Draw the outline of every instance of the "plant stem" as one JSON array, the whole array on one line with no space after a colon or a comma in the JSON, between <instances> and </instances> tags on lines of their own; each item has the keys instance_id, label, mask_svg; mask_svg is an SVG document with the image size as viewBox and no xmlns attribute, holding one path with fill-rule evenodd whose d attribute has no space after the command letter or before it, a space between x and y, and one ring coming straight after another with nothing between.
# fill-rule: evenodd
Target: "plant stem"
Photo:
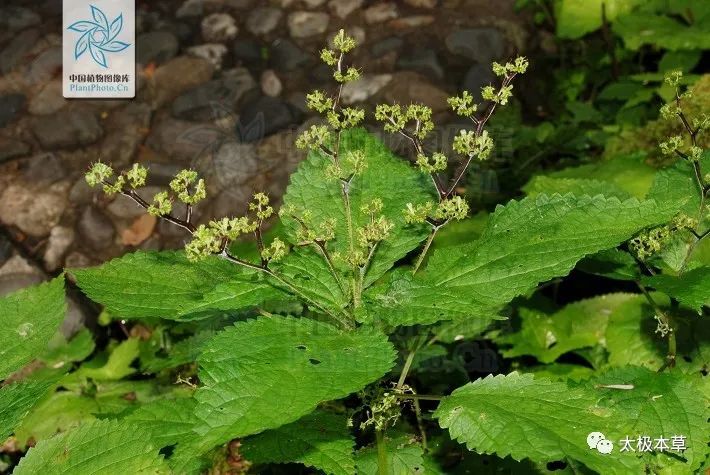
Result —
<instances>
[{"instance_id":1,"label":"plant stem","mask_svg":"<svg viewBox=\"0 0 710 475\"><path fill-rule=\"evenodd\" d=\"M398 380L396 388L401 389L405 381L412 364L414 358L417 350L414 350L409 352L402 371Z\"/></svg>"},{"instance_id":2,"label":"plant stem","mask_svg":"<svg viewBox=\"0 0 710 475\"><path fill-rule=\"evenodd\" d=\"M426 431L424 427L423 421L420 404L418 399L414 399L413 402L418 429L421 436L422 448L424 452L428 452L428 447L427 440Z\"/></svg>"},{"instance_id":3,"label":"plant stem","mask_svg":"<svg viewBox=\"0 0 710 475\"><path fill-rule=\"evenodd\" d=\"M423 262L426 255L432 243L435 236L438 231L445 223L441 225L434 226L426 241L424 246L415 263L412 273L414 275L418 270Z\"/></svg>"},{"instance_id":4,"label":"plant stem","mask_svg":"<svg viewBox=\"0 0 710 475\"><path fill-rule=\"evenodd\" d=\"M399 399L421 400L440 401L444 398L444 396L432 395L410 394L400 394L396 393L393 395Z\"/></svg>"},{"instance_id":5,"label":"plant stem","mask_svg":"<svg viewBox=\"0 0 710 475\"><path fill-rule=\"evenodd\" d=\"M659 368L658 372L661 372L667 368L673 368L675 364L677 348L677 343L674 329L672 325L672 320L670 315L660 308L646 288L638 281L635 281L638 287L656 313L657 316L661 323L667 326L669 330L668 335L668 349L666 358L664 364Z\"/></svg>"},{"instance_id":6,"label":"plant stem","mask_svg":"<svg viewBox=\"0 0 710 475\"><path fill-rule=\"evenodd\" d=\"M376 434L376 444L377 450L378 460L377 467L378 465L377 475L388 475L389 472L388 467L387 449L386 444L384 438L384 432L377 429Z\"/></svg>"}]
</instances>

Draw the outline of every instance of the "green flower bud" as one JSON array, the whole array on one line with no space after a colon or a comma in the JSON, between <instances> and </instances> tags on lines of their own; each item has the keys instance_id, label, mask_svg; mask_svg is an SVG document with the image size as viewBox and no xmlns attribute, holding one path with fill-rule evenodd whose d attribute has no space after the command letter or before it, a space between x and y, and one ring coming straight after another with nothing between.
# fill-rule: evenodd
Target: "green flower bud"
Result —
<instances>
[{"instance_id":1,"label":"green flower bud","mask_svg":"<svg viewBox=\"0 0 710 475\"><path fill-rule=\"evenodd\" d=\"M390 232L394 228L394 224L388 220L384 216L380 216L367 224L358 230L358 240L362 246L367 247L371 245L384 240L388 237Z\"/></svg>"},{"instance_id":2,"label":"green flower bud","mask_svg":"<svg viewBox=\"0 0 710 475\"><path fill-rule=\"evenodd\" d=\"M353 175L360 175L367 167L366 157L364 152L361 150L352 150L345 153L344 161L347 166L349 172Z\"/></svg>"},{"instance_id":3,"label":"green flower bud","mask_svg":"<svg viewBox=\"0 0 710 475\"><path fill-rule=\"evenodd\" d=\"M441 221L456 220L462 220L468 215L469 207L466 201L461 196L455 196L440 202L434 214L434 218Z\"/></svg>"},{"instance_id":4,"label":"green flower bud","mask_svg":"<svg viewBox=\"0 0 710 475\"><path fill-rule=\"evenodd\" d=\"M330 66L335 66L338 62L338 57L335 52L329 49L322 49L320 56L321 60L326 64Z\"/></svg>"},{"instance_id":5,"label":"green flower bud","mask_svg":"<svg viewBox=\"0 0 710 475\"><path fill-rule=\"evenodd\" d=\"M472 117L477 112L478 106L473 101L473 96L467 91L463 91L462 95L450 97L447 101L449 105L456 114L463 117Z\"/></svg>"},{"instance_id":6,"label":"green flower bud","mask_svg":"<svg viewBox=\"0 0 710 475\"><path fill-rule=\"evenodd\" d=\"M665 82L671 86L673 87L677 87L683 75L682 71L678 70L677 70L668 73L665 77Z\"/></svg>"},{"instance_id":7,"label":"green flower bud","mask_svg":"<svg viewBox=\"0 0 710 475\"><path fill-rule=\"evenodd\" d=\"M447 159L445 155L436 151L430 158L423 154L419 154L417 157L416 162L422 172L429 173L433 173L447 169Z\"/></svg>"},{"instance_id":8,"label":"green flower bud","mask_svg":"<svg viewBox=\"0 0 710 475\"><path fill-rule=\"evenodd\" d=\"M104 184L103 190L107 195L111 195L122 192L123 188L125 184L125 178L123 175L119 175L113 184Z\"/></svg>"},{"instance_id":9,"label":"green flower bud","mask_svg":"<svg viewBox=\"0 0 710 475\"><path fill-rule=\"evenodd\" d=\"M493 149L494 144L492 139L486 130L483 131L480 136L476 136L475 131L468 131L464 129L454 138L453 149L457 152L464 155L472 155L477 157L481 160L487 159Z\"/></svg>"},{"instance_id":10,"label":"green flower bud","mask_svg":"<svg viewBox=\"0 0 710 475\"><path fill-rule=\"evenodd\" d=\"M133 189L138 188L145 185L147 177L148 171L145 167L135 162L132 167L126 174L130 185Z\"/></svg>"},{"instance_id":11,"label":"green flower bud","mask_svg":"<svg viewBox=\"0 0 710 475\"><path fill-rule=\"evenodd\" d=\"M196 261L204 258L210 255L220 252L222 245L222 241L217 231L204 225L200 225L193 233L193 240L185 246L187 258L192 261Z\"/></svg>"},{"instance_id":12,"label":"green flower bud","mask_svg":"<svg viewBox=\"0 0 710 475\"><path fill-rule=\"evenodd\" d=\"M362 213L367 214L373 215L381 212L383 208L383 204L382 200L378 198L374 198L368 202L363 203L360 209Z\"/></svg>"},{"instance_id":13,"label":"green flower bud","mask_svg":"<svg viewBox=\"0 0 710 475\"><path fill-rule=\"evenodd\" d=\"M682 137L683 136L677 135L671 137L666 141L660 143L659 146L661 151L664 155L668 155L673 153L681 147L683 142Z\"/></svg>"},{"instance_id":14,"label":"green flower bud","mask_svg":"<svg viewBox=\"0 0 710 475\"><path fill-rule=\"evenodd\" d=\"M323 125L320 126L316 125L312 125L309 129L305 131L297 138L296 143L297 148L302 149L308 149L315 150L320 148L331 142L332 135L327 126Z\"/></svg>"},{"instance_id":15,"label":"green flower bud","mask_svg":"<svg viewBox=\"0 0 710 475\"><path fill-rule=\"evenodd\" d=\"M333 105L333 100L325 95L322 91L314 90L314 91L306 95L307 105L308 109L314 110L320 113L323 113L328 110L332 109Z\"/></svg>"},{"instance_id":16,"label":"green flower bud","mask_svg":"<svg viewBox=\"0 0 710 475\"><path fill-rule=\"evenodd\" d=\"M341 83L350 82L354 81L360 78L360 74L358 70L353 67L349 67L345 73L340 72L342 71L336 70L333 75L333 76L336 81Z\"/></svg>"},{"instance_id":17,"label":"green flower bud","mask_svg":"<svg viewBox=\"0 0 710 475\"><path fill-rule=\"evenodd\" d=\"M253 201L249 205L249 210L255 212L258 220L263 221L267 219L273 215L273 208L269 204L270 201L269 198L266 194L260 192L253 195Z\"/></svg>"},{"instance_id":18,"label":"green flower bud","mask_svg":"<svg viewBox=\"0 0 710 475\"><path fill-rule=\"evenodd\" d=\"M113 176L114 171L111 167L99 161L93 164L85 175L85 179L87 183L90 187L94 187L100 184L104 181Z\"/></svg>"},{"instance_id":19,"label":"green flower bud","mask_svg":"<svg viewBox=\"0 0 710 475\"><path fill-rule=\"evenodd\" d=\"M193 205L206 198L206 187L203 179L198 179L198 175L196 171L192 170L181 170L171 182L169 185L172 190L177 193L178 199L184 203L189 205ZM194 191L190 194L190 187L194 186Z\"/></svg>"},{"instance_id":20,"label":"green flower bud","mask_svg":"<svg viewBox=\"0 0 710 475\"><path fill-rule=\"evenodd\" d=\"M158 217L170 214L172 210L172 202L169 196L168 192L164 191L155 194L153 198L153 203L148 207L147 212L151 215Z\"/></svg>"},{"instance_id":21,"label":"green flower bud","mask_svg":"<svg viewBox=\"0 0 710 475\"><path fill-rule=\"evenodd\" d=\"M333 39L333 46L343 54L347 53L354 49L357 45L357 44L354 38L346 34L345 29L340 29Z\"/></svg>"},{"instance_id":22,"label":"green flower bud","mask_svg":"<svg viewBox=\"0 0 710 475\"><path fill-rule=\"evenodd\" d=\"M261 257L265 260L270 262L272 261L276 262L284 258L288 252L288 248L286 244L278 238L275 238L270 245L264 248L261 253Z\"/></svg>"},{"instance_id":23,"label":"green flower bud","mask_svg":"<svg viewBox=\"0 0 710 475\"><path fill-rule=\"evenodd\" d=\"M403 130L407 122L407 118L404 113L403 113L399 104L394 104L390 105L386 104L380 104L376 106L375 115L376 120L386 123L384 125L385 131L392 133L397 133Z\"/></svg>"},{"instance_id":24,"label":"green flower bud","mask_svg":"<svg viewBox=\"0 0 710 475\"><path fill-rule=\"evenodd\" d=\"M409 224L420 224L425 222L434 208L434 203L430 201L422 204L415 205L411 203L408 203L404 213L405 222Z\"/></svg>"}]
</instances>

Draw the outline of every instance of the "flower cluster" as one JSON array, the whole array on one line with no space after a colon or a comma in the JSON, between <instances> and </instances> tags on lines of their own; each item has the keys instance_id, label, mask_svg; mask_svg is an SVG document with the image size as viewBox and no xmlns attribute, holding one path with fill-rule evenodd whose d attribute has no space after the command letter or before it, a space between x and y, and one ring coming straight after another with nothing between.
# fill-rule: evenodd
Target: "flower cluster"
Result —
<instances>
[{"instance_id":1,"label":"flower cluster","mask_svg":"<svg viewBox=\"0 0 710 475\"><path fill-rule=\"evenodd\" d=\"M462 129L454 139L453 144L453 150L463 155L475 157L480 160L484 160L488 158L493 150L494 144L493 140L485 129L479 134L473 131Z\"/></svg>"},{"instance_id":2,"label":"flower cluster","mask_svg":"<svg viewBox=\"0 0 710 475\"><path fill-rule=\"evenodd\" d=\"M181 170L170 183L169 186L177 195L178 199L184 203L189 205L193 205L201 201L206 198L206 189L204 180L198 177L197 171L187 169L189 170Z\"/></svg>"},{"instance_id":3,"label":"flower cluster","mask_svg":"<svg viewBox=\"0 0 710 475\"><path fill-rule=\"evenodd\" d=\"M433 202L427 202L415 205L409 202L404 212L405 221L409 224L430 222L440 226L452 220L461 220L467 217L469 210L469 206L465 199L459 196L454 196L450 198L441 200L436 206Z\"/></svg>"},{"instance_id":4,"label":"flower cluster","mask_svg":"<svg viewBox=\"0 0 710 475\"><path fill-rule=\"evenodd\" d=\"M112 167L99 161L93 164L85 175L85 180L90 187L102 186L105 193L111 195L123 192L126 185L133 189L141 187L145 185L147 178L148 170L143 166L137 163L132 166L132 168L119 174L112 183L109 181L114 175L114 171Z\"/></svg>"},{"instance_id":5,"label":"flower cluster","mask_svg":"<svg viewBox=\"0 0 710 475\"><path fill-rule=\"evenodd\" d=\"M644 260L660 252L668 243L675 233L684 230L692 230L698 225L697 220L684 214L678 214L669 224L652 229L633 238L629 243L630 247L640 260Z\"/></svg>"},{"instance_id":6,"label":"flower cluster","mask_svg":"<svg viewBox=\"0 0 710 475\"><path fill-rule=\"evenodd\" d=\"M425 139L428 134L433 131L434 125L432 118L432 111L430 107L420 104L412 104L404 108L398 104L380 104L376 106L375 115L376 120L383 122L385 131L393 133L402 133L409 124L413 122L413 130L411 134L420 140Z\"/></svg>"}]
</instances>

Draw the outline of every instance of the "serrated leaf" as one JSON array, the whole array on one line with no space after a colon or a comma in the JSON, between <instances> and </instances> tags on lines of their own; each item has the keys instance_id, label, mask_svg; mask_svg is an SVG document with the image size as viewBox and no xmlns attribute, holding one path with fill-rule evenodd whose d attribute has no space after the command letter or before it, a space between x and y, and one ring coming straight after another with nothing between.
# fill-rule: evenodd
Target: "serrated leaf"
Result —
<instances>
[{"instance_id":1,"label":"serrated leaf","mask_svg":"<svg viewBox=\"0 0 710 475\"><path fill-rule=\"evenodd\" d=\"M215 333L210 330L205 330L183 339L171 345L165 358L156 354L144 355L141 356L142 369L144 372L153 373L166 369L173 368L196 361L201 351L203 345L213 337ZM152 351L156 349L151 347Z\"/></svg>"},{"instance_id":2,"label":"serrated leaf","mask_svg":"<svg viewBox=\"0 0 710 475\"><path fill-rule=\"evenodd\" d=\"M350 332L343 332L329 325L311 320L282 317L272 317L240 322L215 336L205 347L199 362L199 378L204 385L194 394L198 403L196 414L201 422L195 430L215 445L239 437L254 434L290 423L313 410L321 402L344 397L382 376L393 366L394 349L385 336L370 329L363 328Z\"/></svg>"},{"instance_id":3,"label":"serrated leaf","mask_svg":"<svg viewBox=\"0 0 710 475\"><path fill-rule=\"evenodd\" d=\"M149 432L137 425L121 421L107 421L88 422L77 428L40 442L23 457L13 473L17 475L41 473L47 475L78 475L124 473L147 474L169 473L167 466L155 447L150 443Z\"/></svg>"},{"instance_id":4,"label":"serrated leaf","mask_svg":"<svg viewBox=\"0 0 710 475\"><path fill-rule=\"evenodd\" d=\"M589 384L602 386L599 405L612 406L623 416L617 423L634 441L639 436L647 435L655 439L662 436L669 439L673 436L685 435L688 449L681 454L668 452L685 458L686 463L677 464L674 473L691 472L696 469L705 458L708 452L707 442L710 434L707 423L709 413L703 396L693 383L694 379L679 372L658 373L642 367L625 367L611 370L592 380ZM632 390L603 389L609 385L633 385ZM664 454L664 458L673 459Z\"/></svg>"},{"instance_id":5,"label":"serrated leaf","mask_svg":"<svg viewBox=\"0 0 710 475\"><path fill-rule=\"evenodd\" d=\"M678 50L710 49L710 32L708 28L708 22L699 22L689 25L681 22L669 16L650 13L637 13L620 17L613 25L613 31L622 38L626 47L632 50L637 50L643 45L652 44L656 47L673 51Z\"/></svg>"},{"instance_id":6,"label":"serrated leaf","mask_svg":"<svg viewBox=\"0 0 710 475\"><path fill-rule=\"evenodd\" d=\"M342 475L351 475L355 470L353 454L354 440L348 430L345 417L322 411L316 411L294 422L245 439L241 451L248 461L256 464L297 462L322 471L327 474Z\"/></svg>"},{"instance_id":7,"label":"serrated leaf","mask_svg":"<svg viewBox=\"0 0 710 475\"><path fill-rule=\"evenodd\" d=\"M553 313L547 313L541 310L523 307L519 309L521 324L520 330L497 338L496 342L508 348L502 350L502 355L509 358L525 355L532 355L543 363L551 363L564 354L571 351L600 344L605 338L608 318L612 311L625 302L637 298L637 295L618 293L591 298L572 303Z\"/></svg>"},{"instance_id":8,"label":"serrated leaf","mask_svg":"<svg viewBox=\"0 0 710 475\"><path fill-rule=\"evenodd\" d=\"M660 204L671 206L675 208L677 212L682 212L692 217L696 217L700 206L700 192L694 174L692 165L684 160L679 160L673 165L658 171L655 176L647 195L647 199L654 199ZM705 154L702 158L700 163L703 169L710 167L710 154Z\"/></svg>"},{"instance_id":9,"label":"serrated leaf","mask_svg":"<svg viewBox=\"0 0 710 475\"><path fill-rule=\"evenodd\" d=\"M416 247L428 234L427 226L413 226L405 224L403 211L409 202L420 203L435 199L433 188L424 175L405 161L397 157L378 139L363 129L353 129L343 133L341 137L340 153L343 158L350 152L361 151L365 154L367 167L362 174L355 177L350 188L350 197L353 227L359 228L369 220L369 216L359 210L362 205L375 198L380 198L384 206L382 213L388 217L395 226L387 239L379 245L364 280L366 287L383 275L394 263ZM292 176L283 203L312 213L314 223L319 223L328 218L336 218L336 234L339 238L331 243L331 252L349 253L347 221L340 182L327 176L326 169L331 159L314 151ZM285 224L295 243L293 235L297 225L287 220Z\"/></svg>"},{"instance_id":10,"label":"serrated leaf","mask_svg":"<svg viewBox=\"0 0 710 475\"><path fill-rule=\"evenodd\" d=\"M679 276L665 275L660 274L650 277L643 277L643 283L676 299L683 304L691 308L699 311L704 306L710 306L710 268L704 266L685 272Z\"/></svg>"},{"instance_id":11,"label":"serrated leaf","mask_svg":"<svg viewBox=\"0 0 710 475\"><path fill-rule=\"evenodd\" d=\"M598 431L604 433L609 440L618 441L624 434L617 428L619 412L596 404L596 396L581 388L571 389L567 384L515 373L507 375L490 376L459 388L443 400L434 414L441 426L448 429L452 437L478 453L494 453L501 458L509 455L516 460L529 459L534 462L546 462L571 458L579 461L596 471L607 474L637 473L643 467L636 458L618 454L604 455L587 447L586 438L590 432Z\"/></svg>"},{"instance_id":12,"label":"serrated leaf","mask_svg":"<svg viewBox=\"0 0 710 475\"><path fill-rule=\"evenodd\" d=\"M603 22L602 17L602 9L604 4L606 20L612 21L618 16L629 12L644 0L560 0L555 3L556 9L556 16L557 34L560 38L577 39L601 27Z\"/></svg>"},{"instance_id":13,"label":"serrated leaf","mask_svg":"<svg viewBox=\"0 0 710 475\"><path fill-rule=\"evenodd\" d=\"M105 306L113 315L125 318L140 318L153 317L177 320L189 320L203 318L226 312L232 312L249 308L269 300L283 298L284 294L266 281L262 276L215 257L198 262L189 262L182 252L163 251L159 252L138 252L116 259L97 267L72 271L80 288L93 300Z\"/></svg>"},{"instance_id":14,"label":"serrated leaf","mask_svg":"<svg viewBox=\"0 0 710 475\"><path fill-rule=\"evenodd\" d=\"M580 261L576 267L577 270L591 274L618 280L637 280L640 276L639 266L635 259L627 252L622 251L618 249L607 249L587 257Z\"/></svg>"},{"instance_id":15,"label":"serrated leaf","mask_svg":"<svg viewBox=\"0 0 710 475\"><path fill-rule=\"evenodd\" d=\"M547 176L535 176L522 189L530 196L536 196L542 194L560 193L559 194L573 193L577 195L591 195L589 196L603 195L607 197L616 197L620 199L627 199L631 197L629 193L613 183L595 179L575 178L559 178Z\"/></svg>"},{"instance_id":16,"label":"serrated leaf","mask_svg":"<svg viewBox=\"0 0 710 475\"><path fill-rule=\"evenodd\" d=\"M142 405L123 419L126 421L134 423L150 433L150 440L159 449L190 441L197 435L192 430L196 421L193 413L196 403L192 397L175 397L173 398L162 398Z\"/></svg>"},{"instance_id":17,"label":"serrated leaf","mask_svg":"<svg viewBox=\"0 0 710 475\"><path fill-rule=\"evenodd\" d=\"M51 380L31 380L27 381L23 381L0 387L0 440L4 440L13 433L16 428L28 413L47 393L49 389L56 382Z\"/></svg>"},{"instance_id":18,"label":"serrated leaf","mask_svg":"<svg viewBox=\"0 0 710 475\"><path fill-rule=\"evenodd\" d=\"M418 443L414 443L407 435L394 438L386 438L383 442L386 451L387 467L385 471L380 471L378 465L378 455L377 448L373 446L363 448L357 451L356 456L357 474L360 475L380 474L385 475L412 475L430 473L424 469L423 449Z\"/></svg>"},{"instance_id":19,"label":"serrated leaf","mask_svg":"<svg viewBox=\"0 0 710 475\"><path fill-rule=\"evenodd\" d=\"M537 284L558 276L566 275L583 256L618 245L645 227L664 222L670 218L672 211L658 206L654 201L623 200L612 198L564 195L542 196L535 198L528 198L497 208L481 238L473 243L435 252L424 272L414 278L402 273L394 275L386 290L367 294L370 315L383 318L390 325L405 325L431 323L441 320L471 317L488 318L515 297L533 289Z\"/></svg>"},{"instance_id":20,"label":"serrated leaf","mask_svg":"<svg viewBox=\"0 0 710 475\"><path fill-rule=\"evenodd\" d=\"M22 290L0 299L0 380L4 379L10 374L26 364L45 350L49 341L57 330L64 319L66 311L64 288L64 277L60 276L52 281Z\"/></svg>"}]
</instances>

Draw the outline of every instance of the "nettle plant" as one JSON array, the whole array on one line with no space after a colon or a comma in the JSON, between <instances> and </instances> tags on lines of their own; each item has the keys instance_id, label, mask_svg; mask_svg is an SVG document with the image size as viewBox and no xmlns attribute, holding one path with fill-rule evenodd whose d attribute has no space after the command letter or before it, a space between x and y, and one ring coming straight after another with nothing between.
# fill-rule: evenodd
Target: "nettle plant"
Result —
<instances>
[{"instance_id":1,"label":"nettle plant","mask_svg":"<svg viewBox=\"0 0 710 475\"><path fill-rule=\"evenodd\" d=\"M181 171L166 190L149 199L140 194L149 172L139 164L118 175L108 164L96 163L86 175L88 184L131 198L150 213L185 229L192 236L183 251L135 252L94 268L70 270L68 274L87 296L105 308L99 319L112 338L98 350L87 330L65 343L52 337L65 314L64 276L0 300L0 379L0 430L12 443L4 462L13 464L28 446L13 473L240 473L279 469L272 464L299 464L330 474L402 474L476 471L493 462L503 470L545 472L547 462L562 461L572 470L606 473L691 473L707 464L707 332L700 323L710 292L708 269L698 252L707 233L708 155L694 144L708 120L684 117L681 96L663 112L687 123L691 144L675 137L662 146L684 160L659 174L647 199L619 198L611 184L579 180L573 193L530 196L497 208L478 232L465 199L456 190L471 161L487 159L496 146L485 125L496 109L510 101L513 79L528 68L525 58L492 67L501 85L482 88L483 106L467 93L449 99L452 110L472 123L453 139L454 158L424 145L435 127L431 109L419 104L381 104L374 113L387 132L404 135L414 148L415 164L394 156L378 139L360 127L366 111L341 105L341 88L361 74L346 59L356 43L341 30L322 55L339 87L333 94L318 90L308 95L308 107L324 115L324 121L307 129L296 143L310 153L292 177L278 214L265 194L256 193L246 215L194 224L192 207L207 196L205 182L192 170ZM542 284L567 275L580 262L582 271L637 283L641 292L603 295L556 308L540 303ZM515 323L485 333L501 347L511 372L470 381L465 361L449 358L460 344L479 338L507 307ZM620 451L623 437L668 438L668 449ZM616 448L610 455L588 446L587 434L601 431ZM465 232L459 241L438 240L456 220ZM268 231L265 225L278 215L279 225ZM253 235L256 249L239 239ZM573 363L557 360L564 354L574 354ZM669 351L658 348L666 338Z\"/></svg>"}]
</instances>

